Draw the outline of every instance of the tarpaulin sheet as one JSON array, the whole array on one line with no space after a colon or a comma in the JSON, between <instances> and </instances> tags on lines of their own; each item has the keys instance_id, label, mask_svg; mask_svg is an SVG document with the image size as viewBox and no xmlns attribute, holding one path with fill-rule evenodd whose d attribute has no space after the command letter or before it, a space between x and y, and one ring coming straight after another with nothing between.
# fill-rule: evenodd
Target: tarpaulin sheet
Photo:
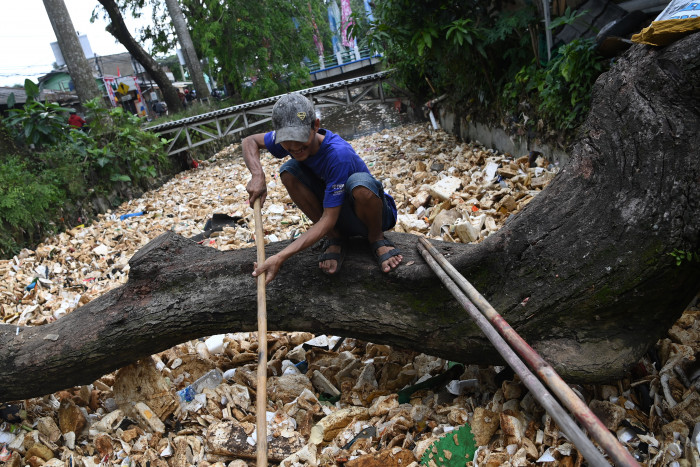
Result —
<instances>
[{"instance_id":1,"label":"tarpaulin sheet","mask_svg":"<svg viewBox=\"0 0 700 467\"><path fill-rule=\"evenodd\" d=\"M657 17L649 27L645 28L639 33L632 36L631 41L656 46L664 46L676 41L686 35L700 30L700 2L684 0L673 0L667 6Z\"/></svg>"}]
</instances>

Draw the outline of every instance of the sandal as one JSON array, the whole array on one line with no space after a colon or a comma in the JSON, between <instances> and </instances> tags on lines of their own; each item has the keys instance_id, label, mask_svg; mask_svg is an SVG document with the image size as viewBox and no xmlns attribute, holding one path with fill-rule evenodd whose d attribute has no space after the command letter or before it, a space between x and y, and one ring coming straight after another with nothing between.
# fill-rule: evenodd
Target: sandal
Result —
<instances>
[{"instance_id":1,"label":"sandal","mask_svg":"<svg viewBox=\"0 0 700 467\"><path fill-rule=\"evenodd\" d=\"M329 275L335 275L339 272L346 255L347 249L347 243L346 239L340 238L328 238L328 237L323 240L322 247L323 253L319 255L318 262L321 263L330 260L334 260L338 263L335 272L331 273L325 271L323 272ZM331 246L340 246L341 250L340 253L334 252L326 253L325 251Z\"/></svg>"},{"instance_id":2,"label":"sandal","mask_svg":"<svg viewBox=\"0 0 700 467\"><path fill-rule=\"evenodd\" d=\"M380 268L384 272L382 267L382 263L392 257L396 256L401 255L400 250L388 239L384 238L384 239L378 241L371 244L370 246ZM381 256L377 254L377 250L382 246L393 247L392 249L381 255Z\"/></svg>"}]
</instances>

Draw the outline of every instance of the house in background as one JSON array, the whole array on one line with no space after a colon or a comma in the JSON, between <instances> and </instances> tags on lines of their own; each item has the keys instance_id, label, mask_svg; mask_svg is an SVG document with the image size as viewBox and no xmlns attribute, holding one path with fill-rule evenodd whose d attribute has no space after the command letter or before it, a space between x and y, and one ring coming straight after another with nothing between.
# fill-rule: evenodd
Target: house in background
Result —
<instances>
[{"instance_id":1,"label":"house in background","mask_svg":"<svg viewBox=\"0 0 700 467\"><path fill-rule=\"evenodd\" d=\"M105 56L94 56L87 59L94 71L94 77L105 99L105 103L112 106L121 106L129 112L145 117L149 114L150 100L160 100L158 87L141 65L128 53L121 53ZM62 66L39 78L39 88L46 94L46 99L68 105L75 105L79 104L73 83L66 66Z\"/></svg>"}]
</instances>

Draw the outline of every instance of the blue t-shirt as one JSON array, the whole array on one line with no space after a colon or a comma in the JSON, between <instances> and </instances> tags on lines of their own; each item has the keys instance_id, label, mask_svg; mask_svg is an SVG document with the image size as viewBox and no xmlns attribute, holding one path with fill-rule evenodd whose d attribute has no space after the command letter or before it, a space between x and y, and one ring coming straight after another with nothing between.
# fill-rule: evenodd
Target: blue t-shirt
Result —
<instances>
[{"instance_id":1,"label":"blue t-shirt","mask_svg":"<svg viewBox=\"0 0 700 467\"><path fill-rule=\"evenodd\" d=\"M326 184L323 203L323 208L342 206L345 195L345 183L351 174L361 172L371 174L365 163L355 151L350 144L341 137L326 129L319 129L319 134L326 135L317 153L309 157L301 163L308 167L313 173ZM279 143L275 145L275 131L265 133L264 139L267 150L276 158L283 158L291 155ZM389 199L389 204L392 208L395 204L392 197L385 192L385 196Z\"/></svg>"}]
</instances>

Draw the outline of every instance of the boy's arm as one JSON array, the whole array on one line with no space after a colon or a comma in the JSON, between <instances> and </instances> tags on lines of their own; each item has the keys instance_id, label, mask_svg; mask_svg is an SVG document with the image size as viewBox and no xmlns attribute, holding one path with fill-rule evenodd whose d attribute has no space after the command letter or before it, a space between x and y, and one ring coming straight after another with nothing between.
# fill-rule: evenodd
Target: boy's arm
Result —
<instances>
[{"instance_id":1,"label":"boy's arm","mask_svg":"<svg viewBox=\"0 0 700 467\"><path fill-rule=\"evenodd\" d=\"M242 142L242 152L244 161L248 169L251 173L252 177L247 185L246 189L249 195L249 202L251 206L257 198L261 199L261 208L266 198L267 192L265 175L260 160L260 149L266 148L264 140L264 133L259 133L244 138Z\"/></svg>"},{"instance_id":2,"label":"boy's arm","mask_svg":"<svg viewBox=\"0 0 700 467\"><path fill-rule=\"evenodd\" d=\"M265 263L260 266L256 264L256 268L253 273L253 277L265 272L266 274L266 284L274 279L282 265L289 257L312 246L332 229L337 222L341 210L341 206L338 207L324 208L323 213L318 222L314 224L303 234L280 252L266 259Z\"/></svg>"}]
</instances>

